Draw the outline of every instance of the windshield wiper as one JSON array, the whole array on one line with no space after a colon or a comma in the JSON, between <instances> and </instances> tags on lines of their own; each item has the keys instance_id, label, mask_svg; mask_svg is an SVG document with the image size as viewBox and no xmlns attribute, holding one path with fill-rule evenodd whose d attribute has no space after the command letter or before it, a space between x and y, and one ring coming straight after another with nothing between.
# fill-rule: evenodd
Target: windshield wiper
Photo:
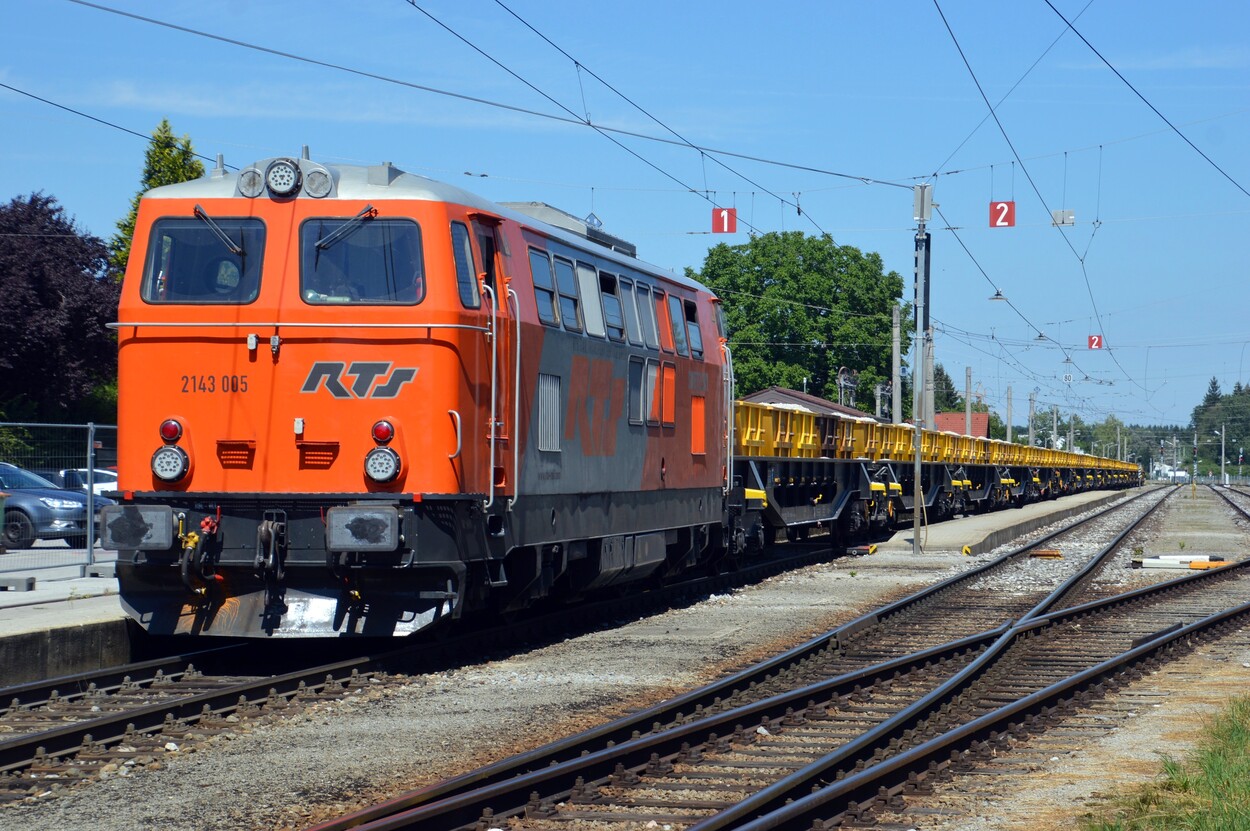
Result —
<instances>
[{"instance_id":1,"label":"windshield wiper","mask_svg":"<svg viewBox=\"0 0 1250 831\"><path fill-rule=\"evenodd\" d=\"M241 245L235 243L221 227L210 217L207 214L201 206L197 204L194 209L195 216L205 222L222 243L236 256L242 256L245 252Z\"/></svg>"},{"instance_id":2,"label":"windshield wiper","mask_svg":"<svg viewBox=\"0 0 1250 831\"><path fill-rule=\"evenodd\" d=\"M360 224L377 216L377 210L370 204L353 217L347 220L324 238L318 240L315 245L315 249L319 252L330 247L353 231Z\"/></svg>"}]
</instances>

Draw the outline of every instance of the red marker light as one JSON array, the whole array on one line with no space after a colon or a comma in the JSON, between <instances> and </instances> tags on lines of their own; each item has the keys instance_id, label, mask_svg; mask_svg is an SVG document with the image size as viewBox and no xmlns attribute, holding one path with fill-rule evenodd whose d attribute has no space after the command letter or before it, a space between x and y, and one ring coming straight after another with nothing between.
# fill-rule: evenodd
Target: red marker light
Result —
<instances>
[{"instance_id":1,"label":"red marker light","mask_svg":"<svg viewBox=\"0 0 1250 831\"><path fill-rule=\"evenodd\" d=\"M178 440L182 435L183 429L180 423L173 419L167 419L161 423L159 430L161 438L168 442L173 442Z\"/></svg>"},{"instance_id":2,"label":"red marker light","mask_svg":"<svg viewBox=\"0 0 1250 831\"><path fill-rule=\"evenodd\" d=\"M372 428L372 436L376 442L385 444L391 440L394 436L394 428L392 424L384 420L375 423Z\"/></svg>"}]
</instances>

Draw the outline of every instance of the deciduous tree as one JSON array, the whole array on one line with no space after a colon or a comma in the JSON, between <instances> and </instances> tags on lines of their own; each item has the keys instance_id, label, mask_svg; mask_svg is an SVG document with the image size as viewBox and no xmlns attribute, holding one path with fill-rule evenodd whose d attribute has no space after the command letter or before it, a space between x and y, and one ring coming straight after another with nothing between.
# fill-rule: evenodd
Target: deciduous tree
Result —
<instances>
[{"instance_id":1,"label":"deciduous tree","mask_svg":"<svg viewBox=\"0 0 1250 831\"><path fill-rule=\"evenodd\" d=\"M115 383L117 362L115 337L105 324L116 319L119 286L109 267L108 249L101 239L80 231L53 197L38 193L16 198L0 208L0 308L0 411L10 420L63 421L80 415L93 399L108 398L107 390Z\"/></svg>"},{"instance_id":2,"label":"deciduous tree","mask_svg":"<svg viewBox=\"0 0 1250 831\"><path fill-rule=\"evenodd\" d=\"M688 275L708 285L723 301L739 396L773 385L804 389L831 400L838 401L837 372L843 366L859 372L857 404L871 410L874 384L889 379L891 358L891 312L902 296L903 280L896 272L885 273L880 256L846 245L838 246L829 235L809 236L799 232L769 232L737 246L718 245L710 250L699 273L688 270Z\"/></svg>"}]
</instances>

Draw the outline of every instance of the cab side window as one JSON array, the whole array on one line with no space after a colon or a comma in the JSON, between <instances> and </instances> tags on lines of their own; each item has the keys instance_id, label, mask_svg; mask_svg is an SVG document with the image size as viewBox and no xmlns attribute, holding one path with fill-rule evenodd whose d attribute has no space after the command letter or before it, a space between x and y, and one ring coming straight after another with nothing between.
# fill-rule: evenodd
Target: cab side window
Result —
<instances>
[{"instance_id":1,"label":"cab side window","mask_svg":"<svg viewBox=\"0 0 1250 831\"><path fill-rule=\"evenodd\" d=\"M451 226L452 243L458 291L461 303L467 308L480 308L481 300L477 284L473 253L470 234L466 224L454 221Z\"/></svg>"}]
</instances>

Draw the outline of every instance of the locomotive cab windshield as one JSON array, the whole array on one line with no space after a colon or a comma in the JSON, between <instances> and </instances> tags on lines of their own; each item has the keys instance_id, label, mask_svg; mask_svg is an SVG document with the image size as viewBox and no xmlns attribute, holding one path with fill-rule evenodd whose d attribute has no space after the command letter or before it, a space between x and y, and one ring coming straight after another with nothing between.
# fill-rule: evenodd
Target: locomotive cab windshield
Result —
<instances>
[{"instance_id":1,"label":"locomotive cab windshield","mask_svg":"<svg viewBox=\"0 0 1250 831\"><path fill-rule=\"evenodd\" d=\"M250 218L230 218L210 219L200 211L195 218L167 217L156 220L151 233L140 295L146 303L249 304L257 299L265 244L265 225L261 220Z\"/></svg>"}]
</instances>

